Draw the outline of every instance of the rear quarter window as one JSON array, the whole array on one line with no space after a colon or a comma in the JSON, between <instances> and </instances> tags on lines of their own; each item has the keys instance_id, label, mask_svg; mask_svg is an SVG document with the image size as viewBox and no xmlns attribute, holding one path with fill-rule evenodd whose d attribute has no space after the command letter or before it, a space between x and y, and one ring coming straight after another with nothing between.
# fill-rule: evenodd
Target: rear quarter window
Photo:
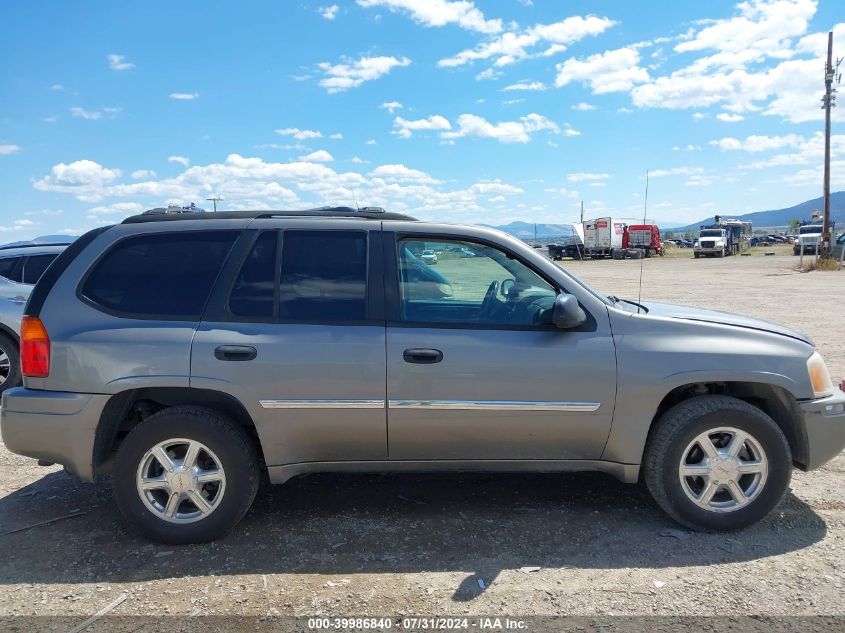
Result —
<instances>
[{"instance_id":1,"label":"rear quarter window","mask_svg":"<svg viewBox=\"0 0 845 633\"><path fill-rule=\"evenodd\" d=\"M85 300L108 312L124 317L193 320L200 318L212 286L239 231L183 231L176 233L157 233L135 236L121 240L96 262L83 282L80 293Z\"/></svg>"}]
</instances>

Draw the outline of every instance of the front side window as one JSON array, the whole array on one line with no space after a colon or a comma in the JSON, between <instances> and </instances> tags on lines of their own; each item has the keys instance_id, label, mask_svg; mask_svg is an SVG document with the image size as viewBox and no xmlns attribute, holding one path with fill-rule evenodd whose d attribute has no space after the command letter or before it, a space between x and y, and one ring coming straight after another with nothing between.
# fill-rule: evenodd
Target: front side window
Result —
<instances>
[{"instance_id":1,"label":"front side window","mask_svg":"<svg viewBox=\"0 0 845 633\"><path fill-rule=\"evenodd\" d=\"M98 306L127 317L151 317L199 320L212 286L239 231L185 231L177 233L154 233L127 238L119 242L96 263L85 281L81 291L82 296Z\"/></svg>"},{"instance_id":2,"label":"front side window","mask_svg":"<svg viewBox=\"0 0 845 633\"><path fill-rule=\"evenodd\" d=\"M47 268L57 256L57 254L50 254L46 255L31 256L26 259L23 269L23 283L30 284L35 284Z\"/></svg>"},{"instance_id":3,"label":"front side window","mask_svg":"<svg viewBox=\"0 0 845 633\"><path fill-rule=\"evenodd\" d=\"M363 321L367 317L366 304L367 237L364 231L309 231L289 230L284 232L281 260L279 317L283 320L306 321Z\"/></svg>"},{"instance_id":4,"label":"front side window","mask_svg":"<svg viewBox=\"0 0 845 633\"><path fill-rule=\"evenodd\" d=\"M398 241L401 317L405 322L509 326L529 326L551 323L551 312L556 294L555 288L527 266L507 253L491 246L460 240L430 240L418 238L405 238Z\"/></svg>"}]
</instances>

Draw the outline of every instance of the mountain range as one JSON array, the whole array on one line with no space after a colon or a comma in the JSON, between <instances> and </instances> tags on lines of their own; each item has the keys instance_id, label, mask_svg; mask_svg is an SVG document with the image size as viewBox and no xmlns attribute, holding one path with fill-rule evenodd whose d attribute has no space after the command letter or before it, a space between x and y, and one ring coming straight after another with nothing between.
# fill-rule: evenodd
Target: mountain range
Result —
<instances>
[{"instance_id":1,"label":"mountain range","mask_svg":"<svg viewBox=\"0 0 845 633\"><path fill-rule=\"evenodd\" d=\"M823 198L819 197L787 208L759 211L737 215L725 210L719 214L723 218L739 219L752 222L754 227L786 227L792 219L809 220L813 210L818 209L821 213L823 209ZM492 227L523 239L532 239L535 235L535 225L537 238L568 235L574 232L570 224L551 224L516 221L508 224ZM845 191L831 193L831 219L841 227L845 227ZM661 229L668 229L674 232L683 232L689 230L696 230L702 225L713 223L715 218L712 216L687 225L681 225L670 222L660 223Z\"/></svg>"}]
</instances>

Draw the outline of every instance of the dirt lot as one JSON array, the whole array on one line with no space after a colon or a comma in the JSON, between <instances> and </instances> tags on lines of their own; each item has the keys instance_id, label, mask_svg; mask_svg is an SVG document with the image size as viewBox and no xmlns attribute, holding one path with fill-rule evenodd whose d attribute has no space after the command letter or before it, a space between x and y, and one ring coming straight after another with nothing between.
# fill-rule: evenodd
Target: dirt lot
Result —
<instances>
[{"instance_id":1,"label":"dirt lot","mask_svg":"<svg viewBox=\"0 0 845 633\"><path fill-rule=\"evenodd\" d=\"M775 515L751 530L727 535L693 534L679 528L663 515L641 487L623 485L601 474L560 475L316 476L295 480L282 487L264 486L251 513L227 539L211 545L178 547L150 545L124 530L107 484L83 484L59 471L0 450L0 615L24 614L91 615L125 593L129 597L113 610L113 614L220 614L279 615L608 614L845 614L845 455L812 474L795 473L791 492ZM795 258L780 256L697 260L679 257L644 261L642 298L736 311L785 323L813 336L836 378L845 376L842 291L845 273L794 273ZM636 260L564 263L605 293L636 298L641 265ZM79 511L81 516L10 534L5 531Z\"/></svg>"}]
</instances>

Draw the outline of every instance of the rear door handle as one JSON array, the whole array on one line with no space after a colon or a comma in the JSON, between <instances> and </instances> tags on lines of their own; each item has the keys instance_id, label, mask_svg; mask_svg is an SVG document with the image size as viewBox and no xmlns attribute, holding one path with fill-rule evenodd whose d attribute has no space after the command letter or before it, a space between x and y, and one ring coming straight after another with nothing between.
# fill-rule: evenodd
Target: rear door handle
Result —
<instances>
[{"instance_id":1,"label":"rear door handle","mask_svg":"<svg viewBox=\"0 0 845 633\"><path fill-rule=\"evenodd\" d=\"M430 364L441 362L443 358L443 352L437 349L421 348L408 348L403 353L403 358L407 363Z\"/></svg>"},{"instance_id":2,"label":"rear door handle","mask_svg":"<svg viewBox=\"0 0 845 633\"><path fill-rule=\"evenodd\" d=\"M257 355L256 349L250 346L234 345L220 345L214 351L215 356L218 360L225 361L249 361L255 359Z\"/></svg>"}]
</instances>

